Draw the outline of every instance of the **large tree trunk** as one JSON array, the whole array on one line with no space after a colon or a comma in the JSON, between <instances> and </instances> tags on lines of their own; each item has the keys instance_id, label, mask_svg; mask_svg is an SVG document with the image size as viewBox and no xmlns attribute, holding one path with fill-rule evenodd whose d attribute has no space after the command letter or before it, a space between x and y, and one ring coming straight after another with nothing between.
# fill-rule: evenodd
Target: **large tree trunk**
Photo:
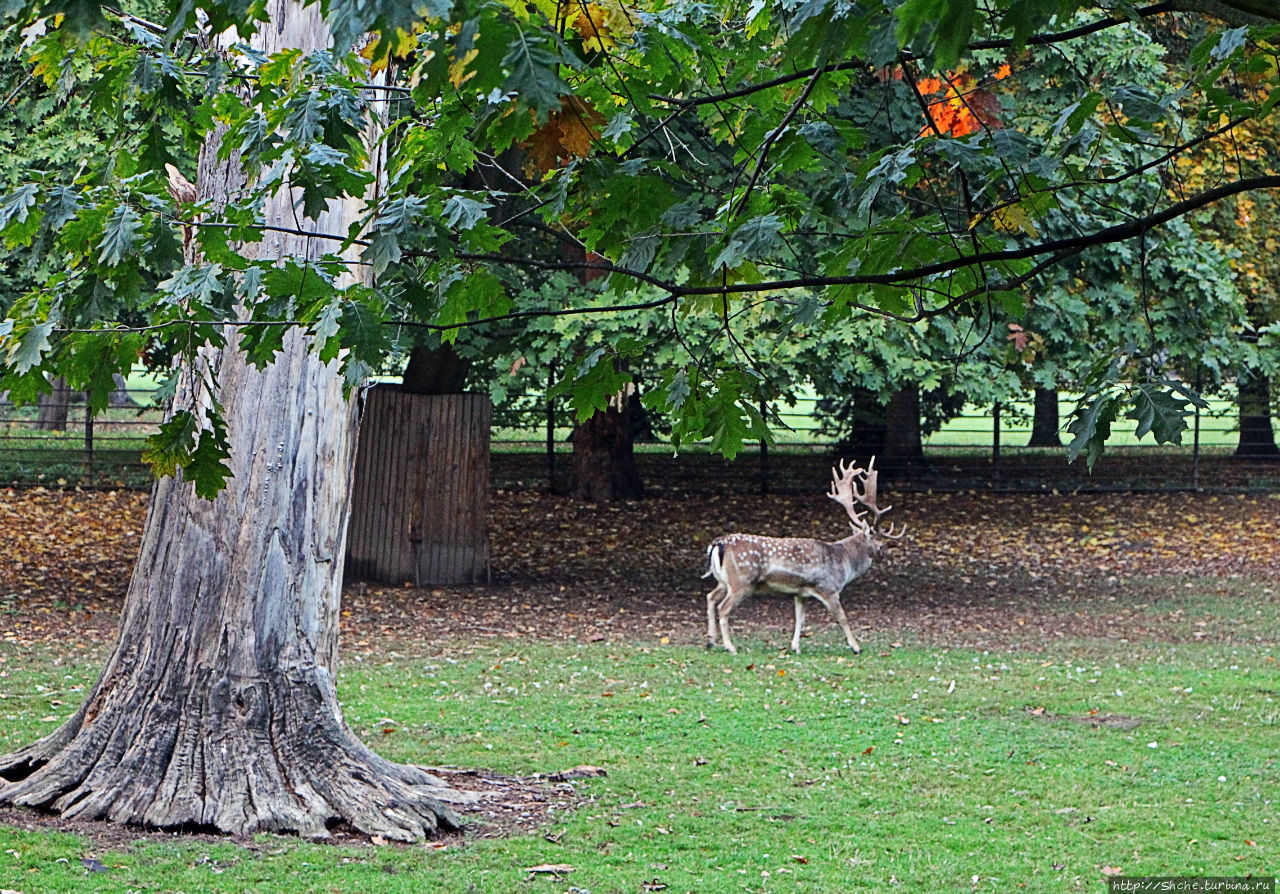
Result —
<instances>
[{"instance_id":1,"label":"large tree trunk","mask_svg":"<svg viewBox=\"0 0 1280 894\"><path fill-rule=\"evenodd\" d=\"M335 365L324 366L308 352L305 338L295 330L286 337L285 350L262 372L248 365L233 346L211 358L232 442L232 477L216 501L201 500L181 477L158 481L113 653L85 703L67 723L47 738L0 760L0 803L41 807L72 816L166 827L195 827L237 834L281 830L319 838L341 821L367 833L408 841L458 822L443 800L458 798L442 781L419 768L389 763L360 743L343 720L334 687L341 580L355 438L355 414ZM289 0L270 0L271 24L256 41L266 53L289 45L309 50L327 43L316 6L304 9ZM211 144L202 155L200 184L203 195L224 198L239 183L238 163L220 164ZM316 258L329 247L323 240L281 235L270 240L271 256ZM361 203L333 203L314 225L319 231L344 233ZM266 206L267 224L297 227L291 195L283 194ZM199 375L187 375L180 406L204 399Z\"/></svg>"},{"instance_id":2,"label":"large tree trunk","mask_svg":"<svg viewBox=\"0 0 1280 894\"><path fill-rule=\"evenodd\" d=\"M575 425L572 435L574 480L572 493L575 498L597 502L607 502L642 498L644 494L643 482L635 463L633 447L634 441L631 394L624 392L615 399L604 412L598 411L585 421Z\"/></svg>"},{"instance_id":3,"label":"large tree trunk","mask_svg":"<svg viewBox=\"0 0 1280 894\"><path fill-rule=\"evenodd\" d=\"M1058 392L1054 389L1037 387L1034 392L1034 402L1031 432L1027 447L1061 447L1059 400Z\"/></svg>"},{"instance_id":4,"label":"large tree trunk","mask_svg":"<svg viewBox=\"0 0 1280 894\"><path fill-rule=\"evenodd\" d=\"M1258 460L1280 460L1280 450L1277 446L1272 420L1270 382L1267 376L1257 372L1251 372L1241 377L1238 387L1239 439L1235 455L1240 458Z\"/></svg>"},{"instance_id":5,"label":"large tree trunk","mask_svg":"<svg viewBox=\"0 0 1280 894\"><path fill-rule=\"evenodd\" d=\"M912 383L896 391L890 399L885 410L886 427L884 448L879 463L880 468L891 478L909 478L927 473L929 468L923 453L919 386Z\"/></svg>"}]
</instances>

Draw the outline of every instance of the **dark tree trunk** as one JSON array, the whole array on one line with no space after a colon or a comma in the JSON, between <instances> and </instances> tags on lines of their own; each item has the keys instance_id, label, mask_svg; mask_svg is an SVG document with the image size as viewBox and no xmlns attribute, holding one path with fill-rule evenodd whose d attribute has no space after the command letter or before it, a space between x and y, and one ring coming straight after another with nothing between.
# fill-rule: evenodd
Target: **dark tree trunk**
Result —
<instances>
[{"instance_id":1,"label":"dark tree trunk","mask_svg":"<svg viewBox=\"0 0 1280 894\"><path fill-rule=\"evenodd\" d=\"M65 431L67 427L72 391L65 378L60 376L52 380L52 392L47 395L41 395L38 400L38 406L36 428L46 431Z\"/></svg>"},{"instance_id":2,"label":"dark tree trunk","mask_svg":"<svg viewBox=\"0 0 1280 894\"><path fill-rule=\"evenodd\" d=\"M605 502L643 498L644 493L643 481L635 464L633 446L633 425L630 395L622 394L606 410L596 413L584 422L576 424L572 434L574 479L572 494L575 498L597 502Z\"/></svg>"},{"instance_id":3,"label":"dark tree trunk","mask_svg":"<svg viewBox=\"0 0 1280 894\"><path fill-rule=\"evenodd\" d=\"M429 395L459 394L463 393L470 365L468 361L460 357L452 345L443 344L435 348L417 346L412 350L403 375L402 390L412 394Z\"/></svg>"},{"instance_id":4,"label":"dark tree trunk","mask_svg":"<svg viewBox=\"0 0 1280 894\"><path fill-rule=\"evenodd\" d=\"M1256 372L1251 372L1242 377L1238 387L1239 441L1235 453L1238 458L1256 460L1280 460L1280 450L1277 446L1271 412L1270 382L1267 376Z\"/></svg>"},{"instance_id":5,"label":"dark tree trunk","mask_svg":"<svg viewBox=\"0 0 1280 894\"><path fill-rule=\"evenodd\" d=\"M201 500L181 477L158 481L113 651L86 701L69 721L45 739L0 759L0 803L38 807L73 816L163 827L206 828L239 835L272 830L324 838L331 823L344 822L372 835L409 841L458 822L443 800L460 798L440 780L417 767L392 764L363 746L344 722L334 689L340 594L355 438L355 414L335 365L321 365L296 330L286 336L284 349L265 370L254 369L233 347L208 355L229 429L233 477L215 501ZM269 0L271 22L253 41L266 54L284 47L321 48L329 42L316 6L304 8L288 0ZM223 201L240 180L238 160L218 163L215 137L201 155L200 194ZM332 249L327 240L282 234L270 242L270 256L315 259ZM323 232L345 232L361 203L335 203L313 224ZM267 225L298 228L291 195L282 193L263 208ZM203 376L188 372L176 398L180 407L207 404Z\"/></svg>"},{"instance_id":6,"label":"dark tree trunk","mask_svg":"<svg viewBox=\"0 0 1280 894\"><path fill-rule=\"evenodd\" d=\"M1027 447L1050 448L1061 447L1059 397L1056 389L1037 387L1034 391L1034 403L1031 434Z\"/></svg>"},{"instance_id":7,"label":"dark tree trunk","mask_svg":"<svg viewBox=\"0 0 1280 894\"><path fill-rule=\"evenodd\" d=\"M919 387L913 383L898 390L890 399L885 409L886 426L884 448L878 460L878 467L888 476L902 479L926 474L929 469L923 450Z\"/></svg>"}]
</instances>

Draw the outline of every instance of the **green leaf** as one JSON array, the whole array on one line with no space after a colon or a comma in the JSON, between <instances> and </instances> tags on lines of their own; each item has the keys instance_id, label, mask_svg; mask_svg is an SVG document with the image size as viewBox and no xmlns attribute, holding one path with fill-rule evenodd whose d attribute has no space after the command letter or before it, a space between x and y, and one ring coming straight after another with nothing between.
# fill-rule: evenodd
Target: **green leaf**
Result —
<instances>
[{"instance_id":1,"label":"green leaf","mask_svg":"<svg viewBox=\"0 0 1280 894\"><path fill-rule=\"evenodd\" d=\"M1245 46L1249 33L1249 27L1238 27L1225 30L1219 35L1210 52L1210 58L1215 62L1220 62L1230 57L1238 50Z\"/></svg>"},{"instance_id":2,"label":"green leaf","mask_svg":"<svg viewBox=\"0 0 1280 894\"><path fill-rule=\"evenodd\" d=\"M677 369L660 393L661 393L669 410L677 412L681 409L692 393L686 368Z\"/></svg>"},{"instance_id":3,"label":"green leaf","mask_svg":"<svg viewBox=\"0 0 1280 894\"><path fill-rule=\"evenodd\" d=\"M65 186L50 187L46 192L43 207L45 225L51 230L55 231L59 230L69 221L75 218L82 205L78 192L74 188Z\"/></svg>"},{"instance_id":4,"label":"green leaf","mask_svg":"<svg viewBox=\"0 0 1280 894\"><path fill-rule=\"evenodd\" d=\"M473 228L476 224L484 219L486 210L492 206L489 202L476 200L460 194L451 195L444 205L443 214L446 225L452 229L465 231Z\"/></svg>"},{"instance_id":5,"label":"green leaf","mask_svg":"<svg viewBox=\"0 0 1280 894\"><path fill-rule=\"evenodd\" d=\"M551 397L568 394L576 421L582 423L598 412L604 412L611 402L633 378L629 374L617 368L614 355L608 347L602 346L591 352L575 365L570 375L562 379L550 390Z\"/></svg>"},{"instance_id":6,"label":"green leaf","mask_svg":"<svg viewBox=\"0 0 1280 894\"><path fill-rule=\"evenodd\" d=\"M385 328L382 324L379 309L358 300L343 301L340 323L339 337L342 347L348 351L343 360L342 366L347 388L356 387L363 383L378 365L389 345Z\"/></svg>"},{"instance_id":7,"label":"green leaf","mask_svg":"<svg viewBox=\"0 0 1280 894\"><path fill-rule=\"evenodd\" d=\"M918 55L931 50L935 68L952 69L971 38L976 15L975 0L906 0L894 10L898 21L896 33L900 47L911 47Z\"/></svg>"},{"instance_id":8,"label":"green leaf","mask_svg":"<svg viewBox=\"0 0 1280 894\"><path fill-rule=\"evenodd\" d=\"M534 110L539 121L545 120L549 113L560 108L560 96L572 93L572 89L557 73L558 66L567 63L575 67L581 64L552 48L546 37L517 28L517 33L500 65L509 72L504 87L505 92L517 94L522 103Z\"/></svg>"},{"instance_id":9,"label":"green leaf","mask_svg":"<svg viewBox=\"0 0 1280 894\"><path fill-rule=\"evenodd\" d=\"M1081 453L1085 454L1087 465L1091 471L1097 459L1101 457L1105 449L1105 444L1110 435L1111 425L1117 417L1121 403L1120 397L1112 392L1092 395L1093 399L1089 400L1090 395L1085 395L1075 411L1073 420L1068 426L1068 431L1075 436L1068 446L1068 462L1073 462Z\"/></svg>"},{"instance_id":10,"label":"green leaf","mask_svg":"<svg viewBox=\"0 0 1280 894\"><path fill-rule=\"evenodd\" d=\"M98 334L76 333L66 337L66 341L60 346L67 359L63 367L68 382L74 390L86 392L90 409L95 414L105 411L108 407L111 393L116 389L115 375L127 375L145 344L142 334Z\"/></svg>"},{"instance_id":11,"label":"green leaf","mask_svg":"<svg viewBox=\"0 0 1280 894\"><path fill-rule=\"evenodd\" d=\"M276 52L269 61L258 67L258 79L262 85L274 85L287 84L293 77L303 53L300 48L288 48Z\"/></svg>"},{"instance_id":12,"label":"green leaf","mask_svg":"<svg viewBox=\"0 0 1280 894\"><path fill-rule=\"evenodd\" d=\"M184 468L184 477L193 483L196 495L204 499L212 500L224 489L226 481L233 475L227 463L230 456L230 448L225 425L220 413L211 410L205 412L209 426L201 432L196 446Z\"/></svg>"},{"instance_id":13,"label":"green leaf","mask_svg":"<svg viewBox=\"0 0 1280 894\"><path fill-rule=\"evenodd\" d=\"M335 300L324 305L322 310L308 329L316 341L316 353L322 361L327 362L337 357L341 349L341 341L336 337L341 331L342 302Z\"/></svg>"},{"instance_id":14,"label":"green leaf","mask_svg":"<svg viewBox=\"0 0 1280 894\"><path fill-rule=\"evenodd\" d=\"M458 327L467 322L482 318L498 316L508 312L514 307L503 281L483 267L448 277L444 292L444 300L436 314L435 323L444 326ZM442 334L442 339L451 343L457 339L460 329L453 328Z\"/></svg>"},{"instance_id":15,"label":"green leaf","mask_svg":"<svg viewBox=\"0 0 1280 894\"><path fill-rule=\"evenodd\" d=\"M21 375L39 366L51 347L50 336L56 326L56 321L51 319L40 322L33 322L26 320L16 321L8 334L0 338L0 346L5 347L5 365L12 367L17 374Z\"/></svg>"},{"instance_id":16,"label":"green leaf","mask_svg":"<svg viewBox=\"0 0 1280 894\"><path fill-rule=\"evenodd\" d=\"M198 426L196 417L188 410L177 410L171 418L160 425L158 431L147 438L141 456L142 461L151 466L153 474L159 477L170 476L189 463L195 444L195 436Z\"/></svg>"},{"instance_id":17,"label":"green leaf","mask_svg":"<svg viewBox=\"0 0 1280 894\"><path fill-rule=\"evenodd\" d=\"M713 450L720 453L730 460L734 459L748 440L757 440L768 437L767 428L757 409L749 403L740 399L740 395L732 388L719 388L708 397L705 409L707 429L711 440L710 445Z\"/></svg>"},{"instance_id":18,"label":"green leaf","mask_svg":"<svg viewBox=\"0 0 1280 894\"><path fill-rule=\"evenodd\" d=\"M202 429L193 413L186 410L176 411L170 419L161 424L158 431L146 439L146 444L141 457L157 477L172 476L181 468L186 479L192 482L197 495L205 499L213 499L225 486L225 482L232 474L227 462L230 452L225 423L217 409L207 409L205 415L207 426Z\"/></svg>"},{"instance_id":19,"label":"green leaf","mask_svg":"<svg viewBox=\"0 0 1280 894\"><path fill-rule=\"evenodd\" d=\"M326 111L321 90L305 90L290 98L286 105L286 115L284 121L287 141L296 146L305 146L316 143L322 138L324 121Z\"/></svg>"},{"instance_id":20,"label":"green leaf","mask_svg":"<svg viewBox=\"0 0 1280 894\"><path fill-rule=\"evenodd\" d=\"M1191 401L1185 396L1179 396L1171 393L1167 386L1144 383L1137 387L1134 397L1134 404L1126 417L1136 421L1135 435L1140 438L1151 432L1155 441L1160 444L1181 444L1182 433L1188 428L1187 420L1191 413Z\"/></svg>"},{"instance_id":21,"label":"green leaf","mask_svg":"<svg viewBox=\"0 0 1280 894\"><path fill-rule=\"evenodd\" d=\"M101 263L109 267L117 266L127 256L135 252L142 227L142 219L130 206L122 204L116 207L105 221L102 239L99 245Z\"/></svg>"},{"instance_id":22,"label":"green leaf","mask_svg":"<svg viewBox=\"0 0 1280 894\"><path fill-rule=\"evenodd\" d=\"M223 268L217 264L194 264L182 267L172 276L160 283L157 287L162 302L173 305L195 304L207 307L213 304L213 296L222 294L225 287L220 277Z\"/></svg>"},{"instance_id":23,"label":"green leaf","mask_svg":"<svg viewBox=\"0 0 1280 894\"><path fill-rule=\"evenodd\" d=\"M781 243L780 234L784 223L778 215L770 213L748 220L735 230L726 245L720 252L712 264L712 270L728 269L732 270L747 260L757 260Z\"/></svg>"},{"instance_id":24,"label":"green leaf","mask_svg":"<svg viewBox=\"0 0 1280 894\"><path fill-rule=\"evenodd\" d=\"M7 230L12 222L22 223L26 221L31 209L35 206L36 198L39 188L37 184L28 183L8 194L0 202L0 230Z\"/></svg>"}]
</instances>

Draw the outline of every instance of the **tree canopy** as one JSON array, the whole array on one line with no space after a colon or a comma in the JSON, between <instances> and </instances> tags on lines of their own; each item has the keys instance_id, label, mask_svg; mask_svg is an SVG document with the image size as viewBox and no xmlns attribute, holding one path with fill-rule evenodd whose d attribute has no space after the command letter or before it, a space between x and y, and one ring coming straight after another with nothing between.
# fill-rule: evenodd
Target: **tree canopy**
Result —
<instances>
[{"instance_id":1,"label":"tree canopy","mask_svg":"<svg viewBox=\"0 0 1280 894\"><path fill-rule=\"evenodd\" d=\"M160 369L227 342L229 323L254 364L270 361L290 327L303 327L321 359L339 359L353 387L394 352L420 341L517 332L529 321L645 312L644 336L582 347L562 368L579 415L603 408L645 358L662 358L646 399L671 416L677 441L707 438L729 454L766 430L757 403L792 386L795 368L772 370L759 339L856 343L859 335L909 346L922 326L941 332L950 352L977 350L964 333L1000 330L992 321L1024 319L1031 294L1064 268L1093 279L1147 277L1149 246L1189 235L1167 227L1229 198L1280 187L1280 173L1258 152L1245 164L1193 165L1189 160L1238 155L1274 122L1280 16L1267 0L1101 5L1065 0L853 2L849 0L510 0L332 1L322 4L335 39L328 51L263 53L218 34L245 36L264 24L261 2L176 3L145 12L82 0L6 3L33 87L59 102L82 101L104 123L100 148L75 169L48 165L0 201L0 225L8 250L54 260L0 322L0 389L30 401L59 373L104 404L114 375L142 359ZM1177 440L1195 394L1167 363L1126 361L1167 347L1139 344L1100 352L1074 427L1074 450L1095 458L1121 412L1161 440ZM290 231L262 223L263 201L287 184L300 223L342 196L375 196L351 231L326 234L334 251L317 261L272 260L244 250ZM177 408L147 454L161 473L182 466L206 493L221 486L226 448L216 404ZM194 177L194 152L212 133L249 174L245 188L216 209L172 189L175 171ZM1141 34L1147 48L1130 60L1082 52L1120 32ZM363 123L371 108L386 114L386 166L374 169ZM1065 290L1092 311L1117 300L1112 281ZM1087 263L1091 248L1134 245L1129 264ZM374 279L343 276L353 247ZM1185 284L1166 269L1152 280L1173 293Z\"/></svg>"}]
</instances>

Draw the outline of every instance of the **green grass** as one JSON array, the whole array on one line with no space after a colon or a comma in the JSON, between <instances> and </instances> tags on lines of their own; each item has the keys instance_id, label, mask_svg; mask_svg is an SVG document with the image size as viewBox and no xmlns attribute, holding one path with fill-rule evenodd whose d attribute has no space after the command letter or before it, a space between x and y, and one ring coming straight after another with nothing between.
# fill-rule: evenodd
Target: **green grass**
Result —
<instances>
[{"instance_id":1,"label":"green grass","mask_svg":"<svg viewBox=\"0 0 1280 894\"><path fill-rule=\"evenodd\" d=\"M339 686L349 722L382 753L394 759L530 774L589 764L606 767L609 777L577 783L587 802L539 835L446 847L330 847L262 836L253 847L192 843L151 832L131 847L102 854L75 837L0 828L0 886L30 894L92 886L96 891L550 891L635 892L656 881L674 891L1030 890L1103 889L1102 867L1120 867L1126 875L1263 875L1274 872L1280 847L1276 742L1280 740L1280 678L1272 648L1059 641L1042 652L985 653L906 647L850 655L824 640L796 658L742 636L739 657L690 647L453 640L434 653L346 663ZM2 645L0 649L0 751L31 740L71 712L93 674L99 656L64 657ZM563 879L530 876L523 867L562 862L575 867ZM91 853L109 869L88 879L79 859Z\"/></svg>"}]
</instances>

